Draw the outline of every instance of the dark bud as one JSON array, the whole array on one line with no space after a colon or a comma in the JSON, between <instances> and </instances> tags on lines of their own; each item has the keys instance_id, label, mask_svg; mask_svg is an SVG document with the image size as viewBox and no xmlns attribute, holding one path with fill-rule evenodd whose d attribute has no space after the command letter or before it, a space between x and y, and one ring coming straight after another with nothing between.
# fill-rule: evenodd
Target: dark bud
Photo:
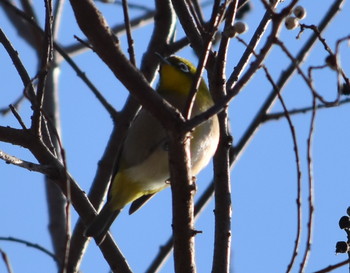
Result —
<instances>
[{"instance_id":1,"label":"dark bud","mask_svg":"<svg viewBox=\"0 0 350 273\"><path fill-rule=\"evenodd\" d=\"M342 241L338 241L336 244L336 254L343 253L345 253L349 251L349 247L347 243L348 242Z\"/></svg>"},{"instance_id":2,"label":"dark bud","mask_svg":"<svg viewBox=\"0 0 350 273\"><path fill-rule=\"evenodd\" d=\"M332 54L333 55L328 55L325 60L326 64L333 70L337 71L338 69L338 64L336 55Z\"/></svg>"},{"instance_id":3,"label":"dark bud","mask_svg":"<svg viewBox=\"0 0 350 273\"><path fill-rule=\"evenodd\" d=\"M350 227L350 220L349 216L342 216L339 221L339 227L342 229L349 229Z\"/></svg>"},{"instance_id":4,"label":"dark bud","mask_svg":"<svg viewBox=\"0 0 350 273\"><path fill-rule=\"evenodd\" d=\"M341 92L339 92L343 95L348 95L346 96L350 95L350 87L347 83L343 83L341 87Z\"/></svg>"}]
</instances>

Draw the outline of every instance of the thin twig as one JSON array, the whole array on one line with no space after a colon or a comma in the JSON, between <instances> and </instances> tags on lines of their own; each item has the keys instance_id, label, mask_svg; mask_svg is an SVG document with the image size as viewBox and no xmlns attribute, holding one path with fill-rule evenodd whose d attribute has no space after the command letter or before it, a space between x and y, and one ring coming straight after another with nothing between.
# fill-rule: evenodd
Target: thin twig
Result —
<instances>
[{"instance_id":1,"label":"thin twig","mask_svg":"<svg viewBox=\"0 0 350 273\"><path fill-rule=\"evenodd\" d=\"M24 123L22 119L14 106L10 104L9 107L11 110L11 111L19 123L21 125L22 129L27 130L27 128Z\"/></svg>"},{"instance_id":2,"label":"thin twig","mask_svg":"<svg viewBox=\"0 0 350 273\"><path fill-rule=\"evenodd\" d=\"M41 246L38 244L30 242L26 240L21 239L12 237L0 237L0 240L3 241L15 242L26 245L27 246L38 250L46 254L52 258L55 262L58 262L58 260L56 256L51 252L42 246Z\"/></svg>"},{"instance_id":3,"label":"thin twig","mask_svg":"<svg viewBox=\"0 0 350 273\"><path fill-rule=\"evenodd\" d=\"M25 68L19 57L18 53L14 48L9 40L4 33L0 27L0 43L2 43L10 57L19 75L26 90L30 97L30 98L34 98L35 97L35 93L33 85L28 73Z\"/></svg>"},{"instance_id":4,"label":"thin twig","mask_svg":"<svg viewBox=\"0 0 350 273\"><path fill-rule=\"evenodd\" d=\"M335 55L338 56L340 55L340 47L341 43L342 43L346 41L350 42L350 35L347 36L342 38L337 41L336 46ZM341 74L347 86L350 88L350 81L348 77L346 75L342 68L340 66L339 71L340 69L340 74Z\"/></svg>"},{"instance_id":5,"label":"thin twig","mask_svg":"<svg viewBox=\"0 0 350 273\"><path fill-rule=\"evenodd\" d=\"M147 12L140 16L136 17L130 21L131 28L135 28L139 26L143 26L147 23L153 22L154 17L155 15L155 11L153 10L148 10ZM75 43L64 47L65 52L71 56L75 55L80 54L86 50L86 47L82 45L79 43ZM112 27L112 30L115 35L123 34L125 31L125 24L123 23ZM88 43L86 39L84 43ZM129 6L130 8L130 3Z\"/></svg>"},{"instance_id":6,"label":"thin twig","mask_svg":"<svg viewBox=\"0 0 350 273\"><path fill-rule=\"evenodd\" d=\"M315 273L325 273L333 271L336 269L348 264L349 264L349 260L348 259L346 260L341 262L333 265L329 265L329 266L322 269L314 272Z\"/></svg>"},{"instance_id":7,"label":"thin twig","mask_svg":"<svg viewBox=\"0 0 350 273\"><path fill-rule=\"evenodd\" d=\"M192 110L195 100L198 88L201 82L201 77L204 71L204 69L208 61L209 54L211 49L213 38L217 32L219 25L223 19L225 7L223 5L221 10L215 14L213 14L211 19L209 32L205 38L203 39L204 49L203 53L200 55L200 59L195 73L193 83L192 81L191 89L186 101L184 111L184 116L186 119L190 119Z\"/></svg>"},{"instance_id":8,"label":"thin twig","mask_svg":"<svg viewBox=\"0 0 350 273\"><path fill-rule=\"evenodd\" d=\"M85 46L85 47L90 49L93 50L93 46L92 48L91 44L87 43L89 42L80 38L76 35L72 36L80 43Z\"/></svg>"},{"instance_id":9,"label":"thin twig","mask_svg":"<svg viewBox=\"0 0 350 273\"><path fill-rule=\"evenodd\" d=\"M253 54L251 53L254 51L264 35L267 29L267 28L271 21L271 15L269 11L266 11L264 15L254 33L250 41L238 63L235 67L233 73L232 73L227 81L227 88L232 88L235 82L236 82L246 66L248 65L249 61ZM274 8L277 7L278 2L280 1L275 1Z\"/></svg>"},{"instance_id":10,"label":"thin twig","mask_svg":"<svg viewBox=\"0 0 350 273\"><path fill-rule=\"evenodd\" d=\"M187 4L185 0L172 0L172 3L182 27L186 34L186 35L190 42L197 55L201 55L202 52L204 47L202 36L202 34L200 30L202 26L198 26L195 20L190 12Z\"/></svg>"},{"instance_id":11,"label":"thin twig","mask_svg":"<svg viewBox=\"0 0 350 273\"><path fill-rule=\"evenodd\" d=\"M20 105L23 101L25 97L23 93L14 101L14 102L9 105L12 105L15 109L19 108ZM11 108L9 107L3 107L5 108L0 108L0 113L1 115L5 115L9 113L11 110Z\"/></svg>"},{"instance_id":12,"label":"thin twig","mask_svg":"<svg viewBox=\"0 0 350 273\"><path fill-rule=\"evenodd\" d=\"M302 214L302 198L301 200L302 192L302 184L301 175L302 177L300 160L299 151L295 129L290 116L290 113L287 108L281 94L281 91L277 85L274 81L266 66L262 64L262 67L265 72L266 76L268 80L271 84L277 95L281 103L283 110L283 116L286 117L291 132L294 148L295 157L296 161L297 179L297 197L296 201L297 205L297 231L294 248L292 254L291 260L287 268L287 273L291 271L297 257L301 239ZM238 40L246 46L248 46L244 41L237 37ZM257 55L254 50L252 52L256 57Z\"/></svg>"},{"instance_id":13,"label":"thin twig","mask_svg":"<svg viewBox=\"0 0 350 273\"><path fill-rule=\"evenodd\" d=\"M96 97L108 112L114 121L118 118L118 113L113 107L103 96L100 92L88 78L86 75L76 64L69 56L58 44L54 42L54 47L67 62L82 80L90 89ZM18 61L17 61L15 55L18 53L14 50L12 51L10 50L9 54L14 54L14 58L10 57L14 63L24 83L28 82L28 86L25 85L29 98L34 97L35 92L30 78L26 72L24 66ZM44 35L44 31L29 17L24 13L16 7L11 4L11 3L4 0L0 0L4 4L9 8L21 18L25 20L29 23L34 27L39 30L42 35ZM2 43L3 38L4 34L0 36L0 42ZM11 43L5 43L6 47L10 47ZM18 66L16 66L17 62Z\"/></svg>"},{"instance_id":14,"label":"thin twig","mask_svg":"<svg viewBox=\"0 0 350 273\"><path fill-rule=\"evenodd\" d=\"M6 253L7 252L5 252L1 249L0 248L0 253L2 258L4 262L8 273L13 273L13 271L8 257Z\"/></svg>"},{"instance_id":15,"label":"thin twig","mask_svg":"<svg viewBox=\"0 0 350 273\"><path fill-rule=\"evenodd\" d=\"M246 86L258 69L268 55L269 52L273 46L275 40L279 32L282 25L283 17L279 16L280 17L276 17L273 23L270 35L267 38L259 53L256 57L255 61L251 63L250 67L248 69L245 73L236 83L232 88L226 88L227 94L222 100L216 101L215 105L210 108L205 112L186 122L187 123L187 127L191 128L195 127L212 116L220 112L233 98L245 86ZM276 99L277 95L272 98Z\"/></svg>"},{"instance_id":16,"label":"thin twig","mask_svg":"<svg viewBox=\"0 0 350 273\"><path fill-rule=\"evenodd\" d=\"M86 75L72 59L65 52L62 48L57 45L59 44L54 43L55 47L55 48L67 62L82 80L89 88L101 104L107 111L113 120L116 121L118 118L118 112L108 101L97 88L90 80Z\"/></svg>"},{"instance_id":17,"label":"thin twig","mask_svg":"<svg viewBox=\"0 0 350 273\"><path fill-rule=\"evenodd\" d=\"M293 149L295 156L297 176L297 197L296 201L297 207L297 222L295 243L290 262L287 268L287 273L291 272L292 269L297 257L301 240L302 216L302 179L301 164L298 145L296 132L290 114L288 110L278 87L274 81L266 66L264 64L262 67L264 70L267 78L277 93L277 94L282 106L284 115L288 123L291 133L294 148Z\"/></svg>"},{"instance_id":18,"label":"thin twig","mask_svg":"<svg viewBox=\"0 0 350 273\"><path fill-rule=\"evenodd\" d=\"M345 98L347 99L340 100L338 104L336 105L329 106L322 103L323 104L318 104L316 107L317 110L330 108L337 107L341 106L342 105L350 103L350 98ZM265 122L273 120L277 120L283 117L284 117L284 112L277 112L269 114L268 114L264 117L263 122ZM309 112L313 110L313 109L312 105L311 107L306 107L295 109L289 110L289 115L302 114L308 113Z\"/></svg>"},{"instance_id":19,"label":"thin twig","mask_svg":"<svg viewBox=\"0 0 350 273\"><path fill-rule=\"evenodd\" d=\"M35 134L37 134L41 139L42 135L42 113L46 83L49 68L52 63L53 59L53 44L52 27L53 23L52 8L52 0L45 0L45 26L43 38L43 50L38 46L37 53L40 58L40 69L37 76L38 81L35 99L35 103L32 102L33 112L31 128Z\"/></svg>"},{"instance_id":20,"label":"thin twig","mask_svg":"<svg viewBox=\"0 0 350 273\"><path fill-rule=\"evenodd\" d=\"M128 4L127 0L122 0L122 4L124 16L124 21L126 32L128 44L128 50L130 62L135 66L136 66L136 61L134 47L134 42L131 33L131 27L128 9Z\"/></svg>"},{"instance_id":21,"label":"thin twig","mask_svg":"<svg viewBox=\"0 0 350 273\"><path fill-rule=\"evenodd\" d=\"M333 55L333 52L330 47L327 43L325 39L325 37L324 39L319 31L317 26L313 25L300 24L300 31L297 37L298 39L300 35L304 30L305 29L311 29L317 36L319 40L323 45L325 50L331 55Z\"/></svg>"},{"instance_id":22,"label":"thin twig","mask_svg":"<svg viewBox=\"0 0 350 273\"><path fill-rule=\"evenodd\" d=\"M308 173L308 215L307 232L307 236L306 245L299 271L301 273L305 270L308 260L308 258L311 252L311 247L313 231L314 207L314 189L313 174L312 151L312 141L314 130L315 121L316 115L316 98L314 95L313 100L313 108L310 125L309 134L307 142L307 151Z\"/></svg>"},{"instance_id":23,"label":"thin twig","mask_svg":"<svg viewBox=\"0 0 350 273\"><path fill-rule=\"evenodd\" d=\"M38 164L31 162L23 160L8 154L0 150L0 159L4 160L7 164L11 164L19 167L24 168L30 171L33 171L41 173L47 175L51 175L53 170L54 170L52 166Z\"/></svg>"},{"instance_id":24,"label":"thin twig","mask_svg":"<svg viewBox=\"0 0 350 273\"><path fill-rule=\"evenodd\" d=\"M215 201L215 208L214 212L215 218L214 244L212 268L212 273L222 273L230 271L231 257L231 219L232 211L230 165L230 157L229 152L232 145L232 137L229 129L228 112L227 106L223 111L218 114L218 118L220 127L220 138L218 147L213 161L214 171ZM230 40L228 36L223 35L221 39L213 70L209 73L210 79L210 89L212 90L214 100L225 97L226 93L226 79L225 74L227 55ZM226 2L225 13L226 17L224 29L232 26L234 22L238 6L238 0L235 0L229 3ZM221 12L217 11L218 15Z\"/></svg>"},{"instance_id":25,"label":"thin twig","mask_svg":"<svg viewBox=\"0 0 350 273\"><path fill-rule=\"evenodd\" d=\"M340 96L340 92L338 92L336 98L332 101L328 101L321 96L316 90L313 85L313 79L305 75L298 63L297 59L293 57L293 56L287 48L283 43L283 42L276 38L275 43L280 46L282 50L290 59L290 60L296 64L296 68L298 72L301 76L311 91L313 95L323 103L327 105L328 106L332 106L337 104L339 100Z\"/></svg>"}]
</instances>

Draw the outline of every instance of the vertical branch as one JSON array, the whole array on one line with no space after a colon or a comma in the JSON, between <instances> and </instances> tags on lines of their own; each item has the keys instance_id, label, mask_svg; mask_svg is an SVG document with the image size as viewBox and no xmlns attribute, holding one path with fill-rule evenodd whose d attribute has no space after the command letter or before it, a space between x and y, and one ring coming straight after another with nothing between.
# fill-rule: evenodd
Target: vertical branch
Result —
<instances>
[{"instance_id":1,"label":"vertical branch","mask_svg":"<svg viewBox=\"0 0 350 273\"><path fill-rule=\"evenodd\" d=\"M266 66L262 66L265 72L267 78L272 85L274 89L277 94L283 109L284 115L287 121L291 132L293 143L296 163L297 177L297 200L296 198L297 206L297 230L295 242L291 260L287 268L287 273L291 272L292 269L299 251L299 248L301 239L302 217L302 183L301 176L302 178L301 168L301 164L298 145L297 142L297 138L295 128L293 124L290 116L290 112L288 110L286 105L280 92L281 91L273 80L273 79Z\"/></svg>"},{"instance_id":2,"label":"vertical branch","mask_svg":"<svg viewBox=\"0 0 350 273\"><path fill-rule=\"evenodd\" d=\"M212 267L212 273L228 273L230 269L231 243L231 216L232 212L231 205L231 195L229 155L230 146L232 145L232 138L228 129L228 111L226 109L218 114L220 129L220 140L217 152L214 157L214 171L215 175L214 179L215 195L215 230L214 251Z\"/></svg>"},{"instance_id":3,"label":"vertical branch","mask_svg":"<svg viewBox=\"0 0 350 273\"><path fill-rule=\"evenodd\" d=\"M313 107L310 125L309 135L307 141L307 151L308 173L308 189L309 193L308 200L308 207L309 211L307 227L307 237L306 246L303 258L300 267L299 271L300 273L304 272L308 261L308 258L311 252L311 247L313 231L314 207L314 184L313 179L312 146L312 141L314 130L315 121L316 115L316 98L317 97L313 96Z\"/></svg>"},{"instance_id":4,"label":"vertical branch","mask_svg":"<svg viewBox=\"0 0 350 273\"><path fill-rule=\"evenodd\" d=\"M38 84L38 90L42 89L42 107L46 120L39 123L44 125L47 121L48 125L42 132L44 141L52 151L55 151L55 155L59 160L63 160L64 155L58 151L63 151L59 140L61 135L58 96L58 86L59 68L56 59L56 54L52 51L53 45L53 38L57 33L59 26L57 22L54 24L52 0L45 0L46 10L46 20L44 38L44 42L50 45L51 51L43 54L50 56L50 62L46 62L42 56L41 71L43 75L40 86ZM49 177L45 177L46 184L46 193L49 217L49 230L55 254L58 258L58 266L61 271L65 268L64 263L65 263L68 249L68 242L70 229L69 212L69 203L66 202L66 198L58 187ZM55 14L58 19L61 15L59 5L56 5ZM38 48L38 55L41 51ZM70 189L69 184L67 188Z\"/></svg>"},{"instance_id":5,"label":"vertical branch","mask_svg":"<svg viewBox=\"0 0 350 273\"><path fill-rule=\"evenodd\" d=\"M45 30L43 38L43 44L37 48L37 54L40 59L38 78L38 84L32 120L32 129L41 139L42 133L42 110L44 98L45 88L49 66L53 58L53 44L52 27L53 23L52 10L52 2L49 0L45 0Z\"/></svg>"},{"instance_id":6,"label":"vertical branch","mask_svg":"<svg viewBox=\"0 0 350 273\"><path fill-rule=\"evenodd\" d=\"M194 225L194 210L193 201L195 189L195 183L190 174L190 154L189 150L190 138L185 134L180 134L176 132L172 132L169 150L169 157L170 175L172 195L173 220L172 224L174 240L174 254L175 272L180 273L184 272L189 273L194 273L196 272L194 244L194 238L195 234Z\"/></svg>"},{"instance_id":7,"label":"vertical branch","mask_svg":"<svg viewBox=\"0 0 350 273\"><path fill-rule=\"evenodd\" d=\"M212 269L212 273L228 273L230 269L231 245L231 216L232 212L231 203L230 158L230 148L232 144L232 137L229 131L227 106L218 115L220 130L220 139L217 151L214 157L214 177L215 199L215 230L214 251ZM212 76L210 89L215 91L213 93L215 101L222 99L227 94L226 89L225 66L227 55L227 51L229 44L229 38L223 35L220 44L215 64L214 72ZM233 24L237 10L238 5L238 1L234 0L228 7L226 15L226 20L224 30Z\"/></svg>"}]
</instances>

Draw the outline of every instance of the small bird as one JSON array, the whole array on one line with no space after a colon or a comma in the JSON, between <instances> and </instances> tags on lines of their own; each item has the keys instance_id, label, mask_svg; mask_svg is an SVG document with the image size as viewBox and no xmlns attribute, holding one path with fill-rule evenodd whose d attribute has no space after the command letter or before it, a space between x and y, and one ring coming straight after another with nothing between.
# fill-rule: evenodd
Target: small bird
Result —
<instances>
[{"instance_id":1,"label":"small bird","mask_svg":"<svg viewBox=\"0 0 350 273\"><path fill-rule=\"evenodd\" d=\"M94 237L97 244L102 243L109 228L123 207L132 201L129 212L130 215L142 206L156 193L169 186L169 168L167 147L168 143L168 136L166 131L158 120L145 109L141 109L129 129L118 159L118 170L111 181L106 204L85 231L85 236ZM162 97L179 110L183 112L195 75L196 69L188 60L175 56L171 56L162 60L160 66L160 78L157 91ZM190 145L192 175L197 175L208 163L216 151L219 139L219 128L217 116L213 116L195 128L192 133ZM209 109L214 103L204 80L201 79L192 110L191 117L197 115Z\"/></svg>"}]
</instances>

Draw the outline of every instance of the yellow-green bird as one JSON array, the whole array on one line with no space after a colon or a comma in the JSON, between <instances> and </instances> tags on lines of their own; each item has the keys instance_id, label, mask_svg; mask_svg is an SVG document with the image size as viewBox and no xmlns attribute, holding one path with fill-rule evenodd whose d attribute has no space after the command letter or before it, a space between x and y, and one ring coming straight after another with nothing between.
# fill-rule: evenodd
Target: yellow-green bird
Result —
<instances>
[{"instance_id":1,"label":"yellow-green bird","mask_svg":"<svg viewBox=\"0 0 350 273\"><path fill-rule=\"evenodd\" d=\"M130 215L138 209L156 193L169 186L169 170L167 146L169 141L167 133L158 120L145 109L141 109L128 131L118 162L118 170L111 182L109 190L107 203L86 230L84 235L94 237L98 245L102 242L110 226L123 207L133 201L129 211ZM172 56L162 60L159 71L160 77L157 92L172 105L181 111L184 109L194 78L196 68L187 60L176 56ZM216 115L209 119L195 128L192 134L190 146L192 175L197 175L208 163L216 151L219 139L219 127ZM213 105L213 101L205 82L202 78L198 89L192 111L192 117L205 111Z\"/></svg>"}]
</instances>

